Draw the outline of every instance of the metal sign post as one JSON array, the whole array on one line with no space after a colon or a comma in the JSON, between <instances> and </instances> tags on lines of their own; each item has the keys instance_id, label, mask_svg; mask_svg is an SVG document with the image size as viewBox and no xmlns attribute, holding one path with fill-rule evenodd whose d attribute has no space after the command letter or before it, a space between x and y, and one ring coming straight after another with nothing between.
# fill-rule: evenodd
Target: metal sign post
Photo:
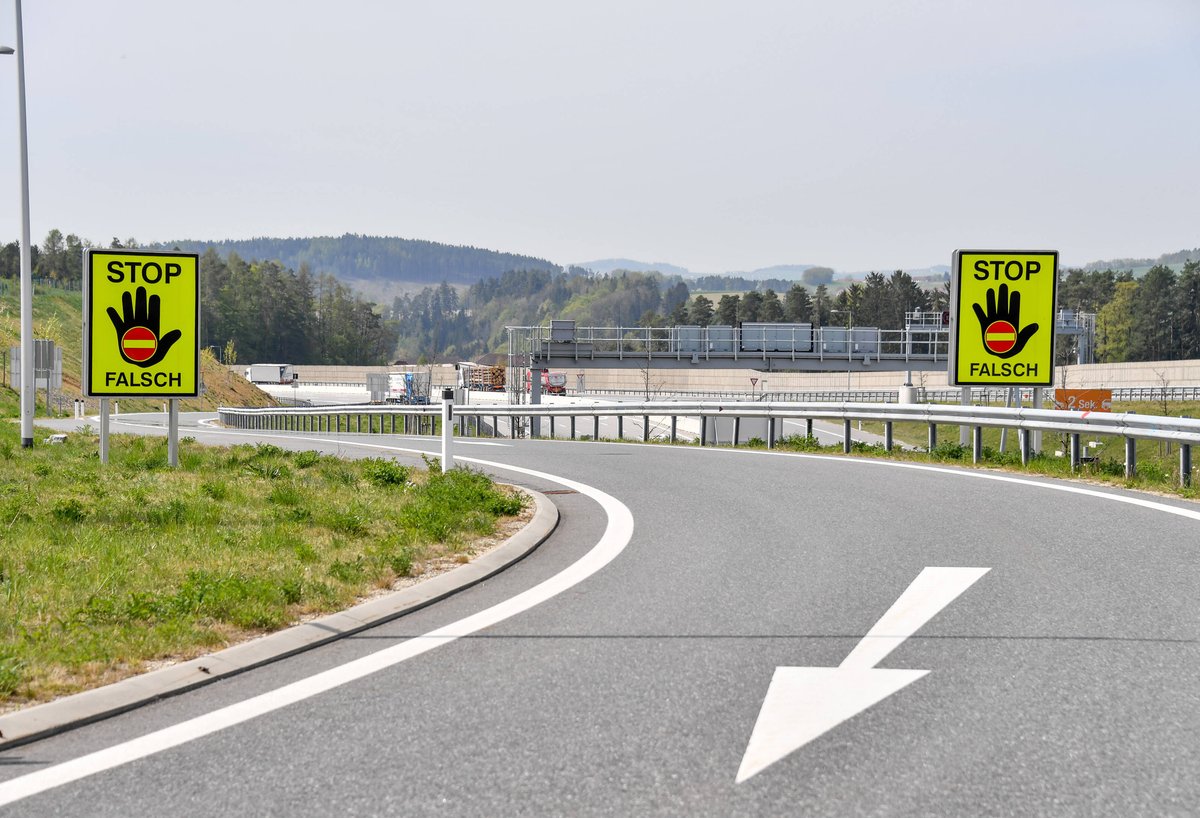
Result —
<instances>
[{"instance_id":1,"label":"metal sign post","mask_svg":"<svg viewBox=\"0 0 1200 818\"><path fill-rule=\"evenodd\" d=\"M109 430L110 426L109 411L109 398L99 398L99 421L100 425L99 440L99 457L102 464L108 464L109 442Z\"/></svg>"}]
</instances>

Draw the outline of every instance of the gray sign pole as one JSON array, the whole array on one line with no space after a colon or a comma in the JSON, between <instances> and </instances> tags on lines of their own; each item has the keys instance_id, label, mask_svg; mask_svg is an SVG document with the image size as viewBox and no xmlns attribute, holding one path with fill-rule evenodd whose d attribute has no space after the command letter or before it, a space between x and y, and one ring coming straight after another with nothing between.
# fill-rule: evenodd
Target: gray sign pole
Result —
<instances>
[{"instance_id":1,"label":"gray sign pole","mask_svg":"<svg viewBox=\"0 0 1200 818\"><path fill-rule=\"evenodd\" d=\"M99 442L99 453L100 461L103 465L108 463L109 445L109 398L99 398L99 421L100 425Z\"/></svg>"},{"instance_id":2,"label":"gray sign pole","mask_svg":"<svg viewBox=\"0 0 1200 818\"><path fill-rule=\"evenodd\" d=\"M179 438L179 412L178 399L172 398L169 401L168 426L168 462L170 467L179 468L179 448L178 444Z\"/></svg>"}]
</instances>

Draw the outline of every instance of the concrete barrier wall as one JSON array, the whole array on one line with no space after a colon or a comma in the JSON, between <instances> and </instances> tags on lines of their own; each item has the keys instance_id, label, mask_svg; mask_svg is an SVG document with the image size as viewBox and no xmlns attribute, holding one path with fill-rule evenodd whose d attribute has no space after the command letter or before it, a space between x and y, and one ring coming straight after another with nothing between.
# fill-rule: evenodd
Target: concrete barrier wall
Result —
<instances>
[{"instance_id":1,"label":"concrete barrier wall","mask_svg":"<svg viewBox=\"0 0 1200 818\"><path fill-rule=\"evenodd\" d=\"M752 388L750 378L758 378L753 390L771 392L832 391L861 390L895 390L905 383L904 372L799 373L761 372L745 370L691 369L686 370L586 369L566 369L568 389L576 390L580 373L586 389L648 390L652 393L676 391L699 392L749 392ZM1183 361L1078 365L1056 368L1055 386L1066 388L1100 388L1190 386L1200 385L1200 360ZM912 385L933 389L947 388L946 371L914 371L912 375Z\"/></svg>"},{"instance_id":2,"label":"concrete barrier wall","mask_svg":"<svg viewBox=\"0 0 1200 818\"><path fill-rule=\"evenodd\" d=\"M761 372L750 370L709 369L697 367L692 369L564 369L567 375L567 389L575 391L581 383L586 390L614 389L648 391L652 394L667 392L751 392L751 378L758 379L753 391L783 392L864 390L895 390L904 383L905 372L851 372L799 373ZM1200 360L1142 363L1091 364L1060 367L1056 370L1055 386L1069 388L1094 388L1200 386ZM422 367L298 365L296 369L303 383L365 383L367 373L431 371L433 388L455 385L456 373L452 363ZM932 389L947 388L946 372L913 370L912 385ZM228 367L239 374L245 373L246 364Z\"/></svg>"},{"instance_id":3,"label":"concrete barrier wall","mask_svg":"<svg viewBox=\"0 0 1200 818\"><path fill-rule=\"evenodd\" d=\"M294 369L302 383L365 384L367 373L432 372L432 387L453 386L456 382L456 374L453 364L427 366L339 366L317 365L296 365ZM239 375L244 375L247 364L228 365L229 369Z\"/></svg>"}]
</instances>

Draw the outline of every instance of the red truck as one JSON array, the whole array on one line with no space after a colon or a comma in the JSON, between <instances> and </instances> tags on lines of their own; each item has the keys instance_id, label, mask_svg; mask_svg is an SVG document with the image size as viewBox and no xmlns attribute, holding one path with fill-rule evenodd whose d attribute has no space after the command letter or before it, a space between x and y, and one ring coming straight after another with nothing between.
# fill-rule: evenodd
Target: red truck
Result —
<instances>
[{"instance_id":1,"label":"red truck","mask_svg":"<svg viewBox=\"0 0 1200 818\"><path fill-rule=\"evenodd\" d=\"M564 395L566 392L566 374L563 372L553 372L543 369L541 372L541 384L542 392L546 394ZM531 390L531 371L527 371L525 387L527 392Z\"/></svg>"}]
</instances>

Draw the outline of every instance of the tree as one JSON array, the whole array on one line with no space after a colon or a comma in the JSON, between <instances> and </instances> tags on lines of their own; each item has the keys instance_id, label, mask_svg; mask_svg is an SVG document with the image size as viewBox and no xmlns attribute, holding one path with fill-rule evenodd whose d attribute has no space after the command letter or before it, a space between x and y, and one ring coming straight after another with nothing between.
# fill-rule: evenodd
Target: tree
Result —
<instances>
[{"instance_id":1,"label":"tree","mask_svg":"<svg viewBox=\"0 0 1200 818\"><path fill-rule=\"evenodd\" d=\"M811 321L812 315L812 300L805 287L797 283L792 285L786 294L784 300L784 312L785 320L795 323L807 323Z\"/></svg>"},{"instance_id":2,"label":"tree","mask_svg":"<svg viewBox=\"0 0 1200 818\"><path fill-rule=\"evenodd\" d=\"M888 286L887 280L880 272L870 272L861 286L856 283L842 293L846 296L846 302L838 307L853 310L856 325L872 327L893 328L890 323L893 311L892 294ZM857 291L851 292L857 286Z\"/></svg>"},{"instance_id":3,"label":"tree","mask_svg":"<svg viewBox=\"0 0 1200 818\"><path fill-rule=\"evenodd\" d=\"M933 311L938 312L944 311L949 309L950 301L950 281L945 281L942 285L928 293L928 308Z\"/></svg>"},{"instance_id":4,"label":"tree","mask_svg":"<svg viewBox=\"0 0 1200 818\"><path fill-rule=\"evenodd\" d=\"M784 317L784 311L783 306L776 293L773 289L767 289L762 296L762 302L759 317L761 321L772 323L777 323L783 321Z\"/></svg>"},{"instance_id":5,"label":"tree","mask_svg":"<svg viewBox=\"0 0 1200 818\"><path fill-rule=\"evenodd\" d=\"M677 282L666 288L662 297L662 309L672 315L678 306L686 306L690 294L688 288L687 284L682 281Z\"/></svg>"},{"instance_id":6,"label":"tree","mask_svg":"<svg viewBox=\"0 0 1200 818\"><path fill-rule=\"evenodd\" d=\"M1200 261L1189 261L1184 264L1176 284L1176 298L1178 319L1177 323L1179 338L1179 358L1184 359L1200 358Z\"/></svg>"},{"instance_id":7,"label":"tree","mask_svg":"<svg viewBox=\"0 0 1200 818\"><path fill-rule=\"evenodd\" d=\"M690 323L701 326L707 326L712 322L714 314L714 307L712 301L705 296L701 294L695 297L689 309L689 317Z\"/></svg>"},{"instance_id":8,"label":"tree","mask_svg":"<svg viewBox=\"0 0 1200 818\"><path fill-rule=\"evenodd\" d=\"M886 320L878 326L890 329L901 329L906 325L906 313L926 310L929 306L929 294L908 274L902 270L896 270L889 278L887 284L890 304Z\"/></svg>"},{"instance_id":9,"label":"tree","mask_svg":"<svg viewBox=\"0 0 1200 818\"><path fill-rule=\"evenodd\" d=\"M763 300L762 294L755 290L750 290L744 294L740 300L737 317L740 322L756 322L760 320L760 316Z\"/></svg>"},{"instance_id":10,"label":"tree","mask_svg":"<svg viewBox=\"0 0 1200 818\"><path fill-rule=\"evenodd\" d=\"M716 319L718 324L723 325L734 325L738 322L739 304L740 300L739 296L731 294L724 294L720 299L716 308Z\"/></svg>"},{"instance_id":11,"label":"tree","mask_svg":"<svg viewBox=\"0 0 1200 818\"><path fill-rule=\"evenodd\" d=\"M1097 314L1097 358L1103 362L1122 362L1127 360L1134 326L1137 282L1131 280L1116 282L1113 298Z\"/></svg>"},{"instance_id":12,"label":"tree","mask_svg":"<svg viewBox=\"0 0 1200 818\"><path fill-rule=\"evenodd\" d=\"M1174 270L1165 265L1154 265L1137 284L1133 305L1134 315L1126 361L1146 361L1171 359L1178 354L1174 316L1176 302Z\"/></svg>"},{"instance_id":13,"label":"tree","mask_svg":"<svg viewBox=\"0 0 1200 818\"><path fill-rule=\"evenodd\" d=\"M831 311L832 307L826 286L823 284L817 286L814 294L813 303L813 324L816 326L826 326L830 324Z\"/></svg>"},{"instance_id":14,"label":"tree","mask_svg":"<svg viewBox=\"0 0 1200 818\"><path fill-rule=\"evenodd\" d=\"M801 278L804 283L814 286L828 284L832 281L834 274L834 270L827 267L815 266L807 269L801 274Z\"/></svg>"},{"instance_id":15,"label":"tree","mask_svg":"<svg viewBox=\"0 0 1200 818\"><path fill-rule=\"evenodd\" d=\"M40 257L33 271L37 276L57 280L67 279L68 271L66 245L63 235L58 229L51 229L44 240Z\"/></svg>"}]
</instances>

